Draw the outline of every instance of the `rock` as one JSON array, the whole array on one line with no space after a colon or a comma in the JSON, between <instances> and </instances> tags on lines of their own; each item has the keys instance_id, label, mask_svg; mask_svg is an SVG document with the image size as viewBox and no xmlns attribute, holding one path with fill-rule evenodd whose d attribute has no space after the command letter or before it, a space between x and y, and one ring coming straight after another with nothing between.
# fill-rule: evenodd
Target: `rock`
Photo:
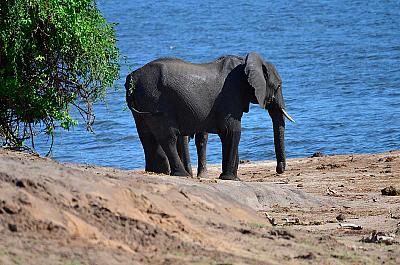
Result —
<instances>
[{"instance_id":1,"label":"rock","mask_svg":"<svg viewBox=\"0 0 400 265\"><path fill-rule=\"evenodd\" d=\"M392 157L391 156L387 157L378 159L379 162L384 162L382 161L387 162L391 162L396 159L396 157Z\"/></svg>"},{"instance_id":2,"label":"rock","mask_svg":"<svg viewBox=\"0 0 400 265\"><path fill-rule=\"evenodd\" d=\"M310 157L310 158L319 157L325 157L326 155L321 152L317 152L313 153Z\"/></svg>"},{"instance_id":3,"label":"rock","mask_svg":"<svg viewBox=\"0 0 400 265\"><path fill-rule=\"evenodd\" d=\"M295 257L295 259L304 259L311 260L316 259L316 255L314 253L310 252L309 253L301 255Z\"/></svg>"},{"instance_id":4,"label":"rock","mask_svg":"<svg viewBox=\"0 0 400 265\"><path fill-rule=\"evenodd\" d=\"M392 186L388 186L390 187L387 187L381 190L382 194L382 195L391 196L400 196L400 189L396 189L396 188Z\"/></svg>"},{"instance_id":5,"label":"rock","mask_svg":"<svg viewBox=\"0 0 400 265\"><path fill-rule=\"evenodd\" d=\"M348 229L357 230L361 230L364 228L360 225L349 223L339 223L340 228Z\"/></svg>"},{"instance_id":6,"label":"rock","mask_svg":"<svg viewBox=\"0 0 400 265\"><path fill-rule=\"evenodd\" d=\"M25 188L26 186L24 182L22 181L24 180L16 180L15 185L20 188Z\"/></svg>"},{"instance_id":7,"label":"rock","mask_svg":"<svg viewBox=\"0 0 400 265\"><path fill-rule=\"evenodd\" d=\"M18 231L17 226L18 225L14 224L9 223L8 226L9 230L12 232L17 232Z\"/></svg>"},{"instance_id":8,"label":"rock","mask_svg":"<svg viewBox=\"0 0 400 265\"><path fill-rule=\"evenodd\" d=\"M279 237L277 238L282 238L288 240L295 238L295 236L291 233L284 229L276 229L272 230L268 233L272 236Z\"/></svg>"},{"instance_id":9,"label":"rock","mask_svg":"<svg viewBox=\"0 0 400 265\"><path fill-rule=\"evenodd\" d=\"M26 205L31 205L31 202L27 194L21 193L19 193L18 196L18 201L23 204Z\"/></svg>"},{"instance_id":10,"label":"rock","mask_svg":"<svg viewBox=\"0 0 400 265\"><path fill-rule=\"evenodd\" d=\"M255 233L249 229L244 228L240 228L238 231L243 234L250 234L254 235Z\"/></svg>"},{"instance_id":11,"label":"rock","mask_svg":"<svg viewBox=\"0 0 400 265\"><path fill-rule=\"evenodd\" d=\"M336 218L337 221L341 222L345 220L346 218L346 216L345 215L341 213L342 214L339 214Z\"/></svg>"},{"instance_id":12,"label":"rock","mask_svg":"<svg viewBox=\"0 0 400 265\"><path fill-rule=\"evenodd\" d=\"M286 218L282 219L286 222L284 223L288 225L293 224L300 224L300 219L296 217L297 218Z\"/></svg>"},{"instance_id":13,"label":"rock","mask_svg":"<svg viewBox=\"0 0 400 265\"><path fill-rule=\"evenodd\" d=\"M391 245L398 242L395 241L395 234L390 234L382 232L373 231L371 235L372 236L366 237L361 239L361 242L370 243L383 243L387 245Z\"/></svg>"},{"instance_id":14,"label":"rock","mask_svg":"<svg viewBox=\"0 0 400 265\"><path fill-rule=\"evenodd\" d=\"M3 207L2 207L5 213L6 212L8 214L15 214L19 213L19 212L21 209L18 205L12 202L9 202L5 201Z\"/></svg>"},{"instance_id":15,"label":"rock","mask_svg":"<svg viewBox=\"0 0 400 265\"><path fill-rule=\"evenodd\" d=\"M266 211L265 213L266 217L273 226L276 226L277 224L276 220L274 219L276 218L271 217Z\"/></svg>"}]
</instances>

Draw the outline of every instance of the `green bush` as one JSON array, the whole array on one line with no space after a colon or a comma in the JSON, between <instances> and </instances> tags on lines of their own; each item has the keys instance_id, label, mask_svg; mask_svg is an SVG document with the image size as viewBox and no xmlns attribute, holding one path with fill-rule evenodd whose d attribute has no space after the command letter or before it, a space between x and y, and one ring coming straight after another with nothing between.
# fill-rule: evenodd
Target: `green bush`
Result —
<instances>
[{"instance_id":1,"label":"green bush","mask_svg":"<svg viewBox=\"0 0 400 265\"><path fill-rule=\"evenodd\" d=\"M33 149L34 145L33 136L43 131L53 138L55 128L60 127L67 130L78 122L70 116L70 108L76 108L84 119L89 130L94 121L92 106L94 102L100 99L104 99L106 89L112 86L114 81L119 78L119 53L116 44L114 25L107 22L96 7L94 0L4 0L0 6L0 135L4 145L12 147L22 147L27 139L31 139Z\"/></svg>"}]
</instances>

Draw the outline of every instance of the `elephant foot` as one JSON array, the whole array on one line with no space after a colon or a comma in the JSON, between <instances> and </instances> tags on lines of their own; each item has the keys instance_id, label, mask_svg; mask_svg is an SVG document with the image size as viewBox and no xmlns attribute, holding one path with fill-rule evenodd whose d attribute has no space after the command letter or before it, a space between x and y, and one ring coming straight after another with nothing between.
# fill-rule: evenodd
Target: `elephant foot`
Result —
<instances>
[{"instance_id":1,"label":"elephant foot","mask_svg":"<svg viewBox=\"0 0 400 265\"><path fill-rule=\"evenodd\" d=\"M232 174L221 174L219 178L219 179L224 180L229 180L240 181L240 177L239 179L236 175Z\"/></svg>"},{"instance_id":2,"label":"elephant foot","mask_svg":"<svg viewBox=\"0 0 400 265\"><path fill-rule=\"evenodd\" d=\"M173 176L177 176L188 177L192 177L188 172L184 171L176 171L170 174Z\"/></svg>"},{"instance_id":3,"label":"elephant foot","mask_svg":"<svg viewBox=\"0 0 400 265\"><path fill-rule=\"evenodd\" d=\"M279 175L280 174L284 173L285 169L285 162L280 162L277 164L276 171Z\"/></svg>"},{"instance_id":4,"label":"elephant foot","mask_svg":"<svg viewBox=\"0 0 400 265\"><path fill-rule=\"evenodd\" d=\"M208 174L207 170L203 171L198 172L197 177L198 178L208 178Z\"/></svg>"}]
</instances>

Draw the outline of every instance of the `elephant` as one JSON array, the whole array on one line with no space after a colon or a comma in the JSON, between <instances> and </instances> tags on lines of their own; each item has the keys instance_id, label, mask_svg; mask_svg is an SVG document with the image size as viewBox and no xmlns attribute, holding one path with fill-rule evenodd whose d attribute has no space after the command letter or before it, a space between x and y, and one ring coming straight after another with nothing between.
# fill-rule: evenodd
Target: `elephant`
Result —
<instances>
[{"instance_id":1,"label":"elephant","mask_svg":"<svg viewBox=\"0 0 400 265\"><path fill-rule=\"evenodd\" d=\"M191 63L175 58L165 58L157 59L132 72L127 76L125 85L127 104L134 117L139 137L144 148L147 171L160 172L169 171L171 175L180 176L191 176L190 172L183 161L188 152L187 141L184 137L198 134L203 136L207 133L219 134L222 145L222 172L218 178L226 180L240 180L237 176L239 158L238 149L241 133L241 120L243 113L248 112L250 103L257 104L268 111L273 123L275 152L277 161L276 172L280 174L285 171L286 163L285 147L284 142L285 118L294 121L286 112L282 88L282 81L274 65L266 61L257 52L250 52L245 58L233 55L226 55L208 63L197 64ZM205 154L205 143L197 149Z\"/></svg>"}]
</instances>

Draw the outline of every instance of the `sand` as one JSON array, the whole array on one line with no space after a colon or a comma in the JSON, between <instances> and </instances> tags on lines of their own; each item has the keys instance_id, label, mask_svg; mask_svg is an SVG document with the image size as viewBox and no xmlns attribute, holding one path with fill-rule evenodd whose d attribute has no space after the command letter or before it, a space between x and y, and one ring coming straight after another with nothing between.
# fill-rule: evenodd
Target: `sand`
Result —
<instances>
[{"instance_id":1,"label":"sand","mask_svg":"<svg viewBox=\"0 0 400 265\"><path fill-rule=\"evenodd\" d=\"M400 151L363 155L344 155L289 159L286 173L279 175L275 174L275 161L254 162L241 160L239 171L240 182L218 180L219 165L210 166L208 178L200 179L151 174L136 170L122 170L97 166L60 163L49 159L23 153L0 150L0 264L58 264L75 265L108 264L310 264L400 264L400 196L383 196L381 190L387 187L400 188Z\"/></svg>"}]
</instances>

